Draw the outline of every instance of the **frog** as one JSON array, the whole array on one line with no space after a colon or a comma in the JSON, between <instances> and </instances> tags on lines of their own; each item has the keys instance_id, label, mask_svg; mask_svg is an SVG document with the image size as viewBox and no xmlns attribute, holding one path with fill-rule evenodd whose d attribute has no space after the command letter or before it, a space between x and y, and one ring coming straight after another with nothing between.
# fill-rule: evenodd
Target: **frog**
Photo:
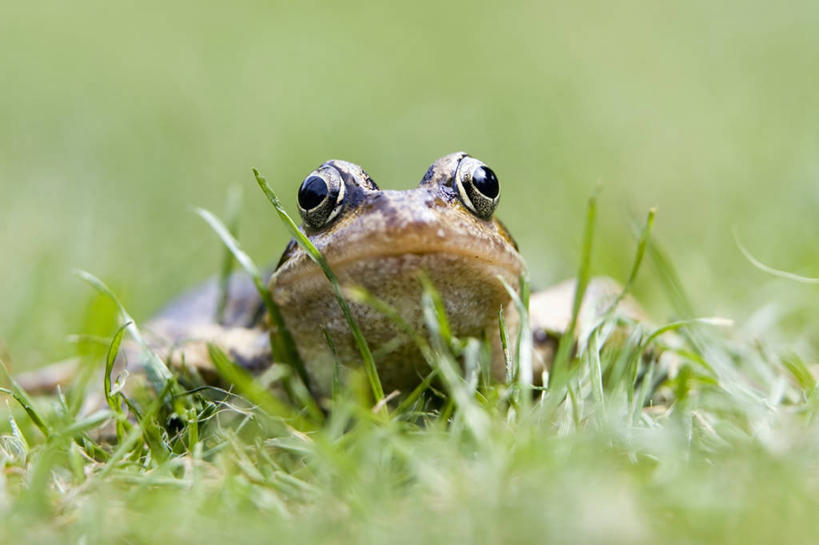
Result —
<instances>
[{"instance_id":1,"label":"frog","mask_svg":"<svg viewBox=\"0 0 819 545\"><path fill-rule=\"evenodd\" d=\"M519 292L521 279L527 276L526 264L511 233L496 215L501 193L500 177L486 163L464 152L454 152L435 160L426 170L417 187L404 190L381 189L361 166L344 160L328 160L307 174L298 187L297 204L302 223L300 229L326 260L342 287L362 290L395 311L401 322L362 302L349 301L350 312L372 350L383 390L401 395L413 390L431 371L416 341L406 330L426 331L422 298L427 285L439 295L453 337L486 339L491 348L490 373L495 380L505 380L507 358L502 349L500 315L512 335L520 325L513 301ZM172 301L143 326L150 346L171 366L193 370L210 382L217 381L208 345L215 345L239 365L253 373L261 373L274 363L270 335L282 335L268 314L261 294L249 276L236 273L229 279L226 304L219 313L220 285L215 278ZM305 249L293 239L287 244L266 285L304 365L310 389L320 398L329 395L337 369L356 369L362 358L330 282ZM533 349L533 382L539 382L552 363L559 339L571 323L576 281L571 279L531 294L528 317ZM586 324L602 314L618 296L622 288L608 277L591 280L579 317ZM622 305L633 316L642 316L638 307L627 301ZM30 377L21 383L37 390L38 382Z\"/></svg>"}]
</instances>

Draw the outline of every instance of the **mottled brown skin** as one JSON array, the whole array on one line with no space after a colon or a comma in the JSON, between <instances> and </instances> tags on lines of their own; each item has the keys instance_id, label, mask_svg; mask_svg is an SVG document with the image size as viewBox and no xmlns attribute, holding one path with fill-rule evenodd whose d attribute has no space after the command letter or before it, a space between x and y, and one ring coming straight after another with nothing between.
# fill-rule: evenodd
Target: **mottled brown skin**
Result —
<instances>
[{"instance_id":1,"label":"mottled brown skin","mask_svg":"<svg viewBox=\"0 0 819 545\"><path fill-rule=\"evenodd\" d=\"M395 308L416 330L424 330L419 274L426 274L442 298L455 336L498 336L497 311L508 304L510 297L499 278L516 287L525 266L515 243L503 225L496 219L483 220L469 211L459 199L452 182L456 167L466 153L454 153L441 158L432 165L417 188L403 191L380 190L359 166L342 161L324 163L340 171L345 181L347 194L343 211L328 227L315 231L306 229L309 238L324 255L343 286L356 285ZM333 340L339 359L347 365L361 360L339 306L323 273L301 248L291 242L270 282L273 296L296 343L316 388L323 393L328 390L334 366L334 360L322 332L323 327ZM405 392L414 387L429 370L412 340L405 336L392 320L364 305L352 304L353 315L376 354L379 374L386 391L399 390ZM498 361L498 374L502 376L502 361ZM389 347L387 354L378 348Z\"/></svg>"}]
</instances>

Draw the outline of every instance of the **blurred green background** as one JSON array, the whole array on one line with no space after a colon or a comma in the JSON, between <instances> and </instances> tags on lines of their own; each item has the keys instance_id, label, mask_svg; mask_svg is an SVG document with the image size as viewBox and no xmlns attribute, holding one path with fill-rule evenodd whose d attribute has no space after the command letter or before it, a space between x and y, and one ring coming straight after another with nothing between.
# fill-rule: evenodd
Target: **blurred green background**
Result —
<instances>
[{"instance_id":1,"label":"blurred green background","mask_svg":"<svg viewBox=\"0 0 819 545\"><path fill-rule=\"evenodd\" d=\"M295 214L294 195L303 176L326 158L342 158L362 164L383 188L413 187L436 157L462 148L484 160L498 172L502 185L501 216L520 243L537 287L570 275L576 270L586 200L597 184L603 185L594 260L595 271L625 277L634 251L634 231L650 206L658 206L656 236L670 254L701 315L729 315L763 333L772 326L805 345L817 344L817 287L773 279L751 267L736 248L731 229L765 263L819 277L819 5L815 2L658 3L636 2L512 3L238 2L29 2L5 1L0 22L0 340L17 370L69 356L77 350L65 337L92 328L102 307L89 288L71 274L72 267L87 269L111 284L138 320L146 318L173 294L218 271L221 243L189 207L196 204L222 214L231 183L245 188L240 240L260 264L277 260L287 236L251 178L250 167L259 167ZM661 320L672 315L649 266L642 273L638 291ZM774 312L755 322L747 317L768 303L782 307L785 327L768 325Z\"/></svg>"}]
</instances>

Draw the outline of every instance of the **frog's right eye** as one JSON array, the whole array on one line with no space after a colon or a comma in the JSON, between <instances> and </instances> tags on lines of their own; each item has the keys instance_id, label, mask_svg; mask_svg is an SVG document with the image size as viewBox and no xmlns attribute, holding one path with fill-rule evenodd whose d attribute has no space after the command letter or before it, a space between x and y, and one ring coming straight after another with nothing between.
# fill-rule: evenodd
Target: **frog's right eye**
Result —
<instances>
[{"instance_id":1,"label":"frog's right eye","mask_svg":"<svg viewBox=\"0 0 819 545\"><path fill-rule=\"evenodd\" d=\"M298 194L298 206L301 217L310 228L317 230L330 223L340 212L342 208L345 194L345 185L338 171L331 167L325 167L313 172L305 178L300 187Z\"/></svg>"}]
</instances>

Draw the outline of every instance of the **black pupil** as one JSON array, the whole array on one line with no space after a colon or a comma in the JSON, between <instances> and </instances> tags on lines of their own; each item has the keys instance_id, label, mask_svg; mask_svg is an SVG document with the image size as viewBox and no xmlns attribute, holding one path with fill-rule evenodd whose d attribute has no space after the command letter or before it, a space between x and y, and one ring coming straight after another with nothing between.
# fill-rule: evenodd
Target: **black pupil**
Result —
<instances>
[{"instance_id":1,"label":"black pupil","mask_svg":"<svg viewBox=\"0 0 819 545\"><path fill-rule=\"evenodd\" d=\"M472 175L472 182L477 190L488 198L493 199L497 197L499 193L499 185L497 177L493 171L488 167L484 166L480 166L475 169Z\"/></svg>"},{"instance_id":2,"label":"black pupil","mask_svg":"<svg viewBox=\"0 0 819 545\"><path fill-rule=\"evenodd\" d=\"M325 181L320 176L309 176L303 183L298 194L298 200L301 207L306 210L310 210L316 207L324 200L328 193L328 187Z\"/></svg>"}]
</instances>

